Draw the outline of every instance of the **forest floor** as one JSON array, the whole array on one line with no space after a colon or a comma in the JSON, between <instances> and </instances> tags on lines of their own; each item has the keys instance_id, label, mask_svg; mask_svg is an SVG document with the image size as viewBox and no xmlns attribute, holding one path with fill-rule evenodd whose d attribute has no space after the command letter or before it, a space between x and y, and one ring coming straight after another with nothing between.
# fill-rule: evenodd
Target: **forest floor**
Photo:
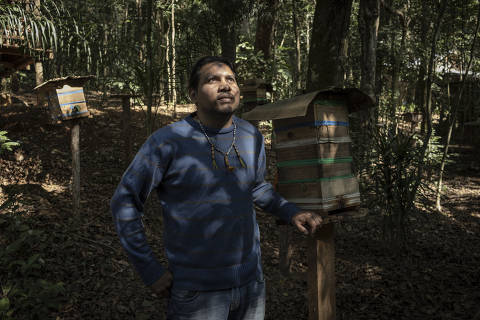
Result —
<instances>
[{"instance_id":1,"label":"forest floor","mask_svg":"<svg viewBox=\"0 0 480 320\"><path fill-rule=\"evenodd\" d=\"M121 108L119 102L96 107L92 101L93 118L81 120L81 216L73 216L69 186L71 178L70 134L68 125L50 125L46 111L19 105L0 108L0 129L8 131L9 138L22 142L16 153L5 153L0 156L0 204L9 201L9 206L0 211L0 318L6 317L9 309L11 319L164 319L165 302L144 286L129 264L116 235L109 208L109 201L127 164L123 162L124 143L121 138ZM443 214L435 212L426 204L410 216L411 231L404 249L394 251L382 241L380 217L368 215L360 221L336 224L336 291L337 319L473 319L480 310L480 189L479 150L460 146L447 169ZM283 277L279 270L279 230L272 215L258 213L262 239L262 256L267 287L266 319L285 320L308 319L305 237L294 231L293 276ZM145 220L149 241L160 259L164 262L162 242L162 220L158 214L158 203L152 198L148 204ZM144 140L143 111L133 112L134 150L138 149ZM159 114L156 122L163 125L174 120L166 114Z\"/></svg>"}]
</instances>

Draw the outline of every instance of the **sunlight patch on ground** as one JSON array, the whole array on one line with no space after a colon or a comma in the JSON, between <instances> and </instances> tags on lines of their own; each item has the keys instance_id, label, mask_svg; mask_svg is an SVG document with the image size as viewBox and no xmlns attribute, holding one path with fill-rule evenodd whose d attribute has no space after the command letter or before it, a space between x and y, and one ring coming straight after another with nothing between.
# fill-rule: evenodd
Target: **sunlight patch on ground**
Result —
<instances>
[{"instance_id":1,"label":"sunlight patch on ground","mask_svg":"<svg viewBox=\"0 0 480 320\"><path fill-rule=\"evenodd\" d=\"M88 109L93 116L99 116L106 115L106 112L102 110L100 110L96 108L90 107L89 105Z\"/></svg>"},{"instance_id":2,"label":"sunlight patch on ground","mask_svg":"<svg viewBox=\"0 0 480 320\"><path fill-rule=\"evenodd\" d=\"M67 191L68 188L65 186L60 185L56 184L52 184L42 183L41 185L44 190L48 192L62 193Z\"/></svg>"}]
</instances>

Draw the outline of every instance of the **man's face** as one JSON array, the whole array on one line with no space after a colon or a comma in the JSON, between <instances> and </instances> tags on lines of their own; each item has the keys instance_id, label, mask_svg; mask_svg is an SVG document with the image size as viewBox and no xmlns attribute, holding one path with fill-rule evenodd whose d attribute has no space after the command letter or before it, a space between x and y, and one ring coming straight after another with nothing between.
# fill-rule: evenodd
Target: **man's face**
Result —
<instances>
[{"instance_id":1,"label":"man's face","mask_svg":"<svg viewBox=\"0 0 480 320\"><path fill-rule=\"evenodd\" d=\"M193 102L197 105L198 111L206 115L216 116L223 115L231 115L238 108L239 104L240 91L234 74L230 68L226 65L221 63L214 62L205 65L200 69L198 86L196 91L191 89L190 96Z\"/></svg>"}]
</instances>

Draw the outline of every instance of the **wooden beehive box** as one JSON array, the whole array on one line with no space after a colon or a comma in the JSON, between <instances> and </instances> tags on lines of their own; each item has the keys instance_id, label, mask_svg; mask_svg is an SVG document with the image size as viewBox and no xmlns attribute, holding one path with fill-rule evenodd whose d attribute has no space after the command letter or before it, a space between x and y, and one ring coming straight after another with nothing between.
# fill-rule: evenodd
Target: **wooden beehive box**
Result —
<instances>
[{"instance_id":1,"label":"wooden beehive box","mask_svg":"<svg viewBox=\"0 0 480 320\"><path fill-rule=\"evenodd\" d=\"M56 121L61 120L69 120L77 118L87 117L91 114L88 110L83 88L84 82L93 77L91 76L72 76L63 78L53 79L43 83L35 88L39 95L44 95L48 102L48 106L52 119Z\"/></svg>"},{"instance_id":2,"label":"wooden beehive box","mask_svg":"<svg viewBox=\"0 0 480 320\"><path fill-rule=\"evenodd\" d=\"M352 170L351 140L349 136L349 114L367 108L373 104L372 100L358 89L340 89L333 88L316 91L272 104L259 106L242 116L248 120L273 120L274 136L273 142L277 155L278 179L278 190L286 199L297 204L300 208L324 212L358 206L360 202L360 196L358 182Z\"/></svg>"},{"instance_id":3,"label":"wooden beehive box","mask_svg":"<svg viewBox=\"0 0 480 320\"><path fill-rule=\"evenodd\" d=\"M242 98L241 101L244 106L254 106L268 103L267 92L272 93L272 88L271 84L266 83L266 81L261 79L246 79L240 86Z\"/></svg>"}]
</instances>

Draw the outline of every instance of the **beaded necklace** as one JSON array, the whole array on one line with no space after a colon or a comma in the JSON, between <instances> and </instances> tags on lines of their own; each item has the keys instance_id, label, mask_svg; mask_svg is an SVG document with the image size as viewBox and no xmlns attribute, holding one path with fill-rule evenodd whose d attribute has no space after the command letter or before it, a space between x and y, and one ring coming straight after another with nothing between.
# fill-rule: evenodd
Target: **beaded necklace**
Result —
<instances>
[{"instance_id":1,"label":"beaded necklace","mask_svg":"<svg viewBox=\"0 0 480 320\"><path fill-rule=\"evenodd\" d=\"M224 152L217 147L211 140L207 134L201 121L198 118L198 122L203 133L211 147L211 155L213 167L216 169L219 169L215 159L215 150L224 156L224 160L226 167L229 171L233 171L236 167L231 166L228 159L229 154L233 148L237 156L242 167L245 168L247 167L244 161L241 157L235 144L236 138L236 128L237 130L236 121L232 120L234 128L233 131L233 137L232 142L226 153Z\"/></svg>"}]
</instances>

